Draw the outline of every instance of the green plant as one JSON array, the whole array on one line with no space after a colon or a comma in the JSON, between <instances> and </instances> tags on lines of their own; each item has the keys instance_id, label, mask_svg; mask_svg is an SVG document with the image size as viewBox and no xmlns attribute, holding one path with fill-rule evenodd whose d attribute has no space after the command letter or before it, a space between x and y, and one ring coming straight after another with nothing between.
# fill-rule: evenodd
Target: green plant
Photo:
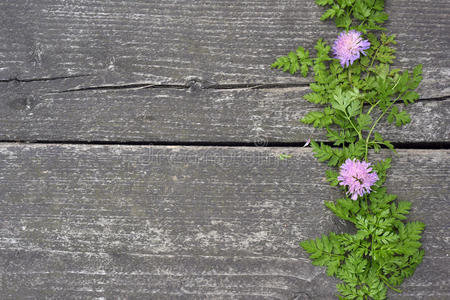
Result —
<instances>
[{"instance_id":1,"label":"green plant","mask_svg":"<svg viewBox=\"0 0 450 300\"><path fill-rule=\"evenodd\" d=\"M310 57L310 53L302 47L276 60L271 66L293 74L299 72L306 77L312 70L315 81L309 85L312 91L303 98L312 103L322 105L322 109L308 113L301 121L326 130L331 146L324 143L310 142L316 158L320 161L327 162L330 167L340 167L340 173L335 169L327 170L326 176L332 186L339 186L348 193L346 197L324 204L337 216L354 224L356 228L356 234L329 234L316 239L301 242L301 246L309 253L314 265L327 266L327 274L343 280L337 287L340 299L386 299L387 287L399 292L397 287L408 277L412 275L424 256L420 241L424 225L420 222L405 222L412 203L407 201L396 202L396 196L388 193L383 185L391 162L389 158L372 165L368 172L373 172L378 180L364 188L362 178L355 178L354 186L345 184L343 178L343 164L362 161L367 164L370 148L377 154L383 146L395 152L394 146L375 130L383 118L399 127L410 122L411 118L405 108L420 97L415 91L422 79L422 66L418 65L411 71L391 68L395 55L395 36L379 32L385 30L382 26L389 16L384 12L384 0L316 0L317 4L327 8L321 20L334 19L336 26L344 30L333 45L333 56L331 46L320 38L315 45L315 57ZM360 194L351 191L356 185ZM353 48L346 46L351 42L355 43Z\"/></svg>"}]
</instances>

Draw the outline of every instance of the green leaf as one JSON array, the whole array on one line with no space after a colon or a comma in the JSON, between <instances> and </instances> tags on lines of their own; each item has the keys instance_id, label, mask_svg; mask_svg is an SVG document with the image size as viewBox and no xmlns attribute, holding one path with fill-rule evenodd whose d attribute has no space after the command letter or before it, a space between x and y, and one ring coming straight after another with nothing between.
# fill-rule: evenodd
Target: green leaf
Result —
<instances>
[{"instance_id":1,"label":"green leaf","mask_svg":"<svg viewBox=\"0 0 450 300\"><path fill-rule=\"evenodd\" d=\"M335 2L332 0L316 0L316 4L320 6L331 5Z\"/></svg>"},{"instance_id":2,"label":"green leaf","mask_svg":"<svg viewBox=\"0 0 450 300\"><path fill-rule=\"evenodd\" d=\"M329 128L327 128L327 136L329 140L334 142L334 146L344 145L346 143L354 143L355 141L356 134L352 131L349 130L345 131L336 131Z\"/></svg>"},{"instance_id":3,"label":"green leaf","mask_svg":"<svg viewBox=\"0 0 450 300\"><path fill-rule=\"evenodd\" d=\"M393 123L395 120L395 125L399 127L403 125L408 124L411 120L410 115L405 111L399 111L398 107L397 106L393 106L389 114L387 119L389 123Z\"/></svg>"},{"instance_id":4,"label":"green leaf","mask_svg":"<svg viewBox=\"0 0 450 300\"><path fill-rule=\"evenodd\" d=\"M402 93L406 91L408 89L409 75L407 71L406 71L402 73L400 77L397 81L396 86L396 90L398 93Z\"/></svg>"},{"instance_id":5,"label":"green leaf","mask_svg":"<svg viewBox=\"0 0 450 300\"><path fill-rule=\"evenodd\" d=\"M294 74L300 70L303 76L306 77L309 71L309 67L313 65L313 61L309 57L309 51L305 51L304 47L299 47L295 52L291 52L286 56L279 57L271 66L272 68L281 69L285 72L290 72L288 73Z\"/></svg>"},{"instance_id":6,"label":"green leaf","mask_svg":"<svg viewBox=\"0 0 450 300\"><path fill-rule=\"evenodd\" d=\"M416 66L413 71L413 78L418 78L422 73L422 64L420 64Z\"/></svg>"},{"instance_id":7,"label":"green leaf","mask_svg":"<svg viewBox=\"0 0 450 300\"><path fill-rule=\"evenodd\" d=\"M324 39L319 39L314 47L317 52L317 54L316 63L324 61L332 60L331 59L329 56L329 52L331 49L331 48L327 43L322 40Z\"/></svg>"},{"instance_id":8,"label":"green leaf","mask_svg":"<svg viewBox=\"0 0 450 300\"><path fill-rule=\"evenodd\" d=\"M346 148L344 145L342 152L342 161L348 158L352 159L355 158L361 160L363 155L365 154L365 142L362 140L357 141L359 142L349 144Z\"/></svg>"},{"instance_id":9,"label":"green leaf","mask_svg":"<svg viewBox=\"0 0 450 300\"><path fill-rule=\"evenodd\" d=\"M341 15L335 19L336 26L340 28L347 28L351 25L352 21L350 17L347 15Z\"/></svg>"},{"instance_id":10,"label":"green leaf","mask_svg":"<svg viewBox=\"0 0 450 300\"><path fill-rule=\"evenodd\" d=\"M411 209L411 202L407 201L400 201L397 206L393 203L391 205L391 211L392 217L396 218L397 219L402 220L406 219L406 215L409 214L409 210Z\"/></svg>"},{"instance_id":11,"label":"green leaf","mask_svg":"<svg viewBox=\"0 0 450 300\"><path fill-rule=\"evenodd\" d=\"M395 153L396 153L396 151L394 147L391 143L390 141L386 140L383 139L381 135L377 132L374 132L374 141L372 142L377 143L374 145L383 145L390 149L391 150Z\"/></svg>"},{"instance_id":12,"label":"green leaf","mask_svg":"<svg viewBox=\"0 0 450 300\"><path fill-rule=\"evenodd\" d=\"M308 101L312 103L319 104L325 104L329 101L325 97L318 93L309 93L305 95L304 94L303 98Z\"/></svg>"},{"instance_id":13,"label":"green leaf","mask_svg":"<svg viewBox=\"0 0 450 300\"><path fill-rule=\"evenodd\" d=\"M271 65L272 68L281 69L285 72L289 71L290 67L290 61L288 57L284 56L279 58Z\"/></svg>"},{"instance_id":14,"label":"green leaf","mask_svg":"<svg viewBox=\"0 0 450 300\"><path fill-rule=\"evenodd\" d=\"M422 65L420 64L416 66L413 71L413 76L408 86L409 89L416 89L422 80L424 78L421 76L422 72Z\"/></svg>"},{"instance_id":15,"label":"green leaf","mask_svg":"<svg viewBox=\"0 0 450 300\"><path fill-rule=\"evenodd\" d=\"M384 10L384 0L375 0L373 7L374 10L380 11Z\"/></svg>"},{"instance_id":16,"label":"green leaf","mask_svg":"<svg viewBox=\"0 0 450 300\"><path fill-rule=\"evenodd\" d=\"M335 214L339 217L345 220L353 222L353 223L356 222L355 215L359 212L360 208L360 207L357 201L354 201L348 198L337 199L336 203L329 201L325 202L325 206L328 208Z\"/></svg>"},{"instance_id":17,"label":"green leaf","mask_svg":"<svg viewBox=\"0 0 450 300\"><path fill-rule=\"evenodd\" d=\"M331 232L329 236L324 235L320 238L314 240L310 240L304 241L300 243L301 247L307 252L309 253L314 265L325 266L328 268L327 273L330 277L336 274L342 261L345 257L343 256L344 252L338 240L338 236Z\"/></svg>"},{"instance_id":18,"label":"green leaf","mask_svg":"<svg viewBox=\"0 0 450 300\"><path fill-rule=\"evenodd\" d=\"M342 162L342 151L338 149L334 149L331 147L322 143L320 145L315 142L311 142L311 145L315 154L314 156L321 162L328 161L328 165L331 166L335 166Z\"/></svg>"},{"instance_id":19,"label":"green leaf","mask_svg":"<svg viewBox=\"0 0 450 300\"><path fill-rule=\"evenodd\" d=\"M388 20L388 14L387 14L384 12L375 12L370 18L370 20L376 23L380 23L381 24Z\"/></svg>"},{"instance_id":20,"label":"green leaf","mask_svg":"<svg viewBox=\"0 0 450 300\"><path fill-rule=\"evenodd\" d=\"M357 120L360 130L369 130L373 120L372 119L370 115L366 114L361 114L357 119Z\"/></svg>"},{"instance_id":21,"label":"green leaf","mask_svg":"<svg viewBox=\"0 0 450 300\"><path fill-rule=\"evenodd\" d=\"M306 77L308 73L309 69L309 65L310 67L313 63L311 59L309 57L309 51L305 51L305 49L304 48L300 46L296 51L296 56L298 57L300 65L300 70L303 76Z\"/></svg>"},{"instance_id":22,"label":"green leaf","mask_svg":"<svg viewBox=\"0 0 450 300\"><path fill-rule=\"evenodd\" d=\"M292 52L291 51L288 55L290 63L289 71L291 74L295 74L300 68L300 65L296 53Z\"/></svg>"},{"instance_id":23,"label":"green leaf","mask_svg":"<svg viewBox=\"0 0 450 300\"><path fill-rule=\"evenodd\" d=\"M360 111L361 107L361 102L357 99L355 98L354 97L350 103L350 104L347 108L347 110L349 117L353 117L358 115Z\"/></svg>"},{"instance_id":24,"label":"green leaf","mask_svg":"<svg viewBox=\"0 0 450 300\"><path fill-rule=\"evenodd\" d=\"M296 51L296 53L299 59L301 60L309 58L309 51L304 51L306 50L302 47L300 45Z\"/></svg>"},{"instance_id":25,"label":"green leaf","mask_svg":"<svg viewBox=\"0 0 450 300\"><path fill-rule=\"evenodd\" d=\"M419 99L420 96L419 95L417 92L410 91L404 94L402 98L402 99L405 104L406 105L414 103L415 101Z\"/></svg>"},{"instance_id":26,"label":"green leaf","mask_svg":"<svg viewBox=\"0 0 450 300\"><path fill-rule=\"evenodd\" d=\"M410 222L405 225L405 231L408 239L415 241L417 241L421 239L421 235L425 227L424 223L420 222Z\"/></svg>"},{"instance_id":27,"label":"green leaf","mask_svg":"<svg viewBox=\"0 0 450 300\"><path fill-rule=\"evenodd\" d=\"M311 111L306 114L300 121L306 124L311 124L315 127L320 128L328 127L327 126L332 124L332 116L320 111Z\"/></svg>"},{"instance_id":28,"label":"green leaf","mask_svg":"<svg viewBox=\"0 0 450 300\"><path fill-rule=\"evenodd\" d=\"M305 64L301 64L301 66L300 70L303 77L306 77L308 74L309 69L307 65Z\"/></svg>"},{"instance_id":29,"label":"green leaf","mask_svg":"<svg viewBox=\"0 0 450 300\"><path fill-rule=\"evenodd\" d=\"M323 21L327 19L332 18L336 15L336 10L332 8L329 9L321 16L320 20Z\"/></svg>"},{"instance_id":30,"label":"green leaf","mask_svg":"<svg viewBox=\"0 0 450 300\"><path fill-rule=\"evenodd\" d=\"M325 171L327 172L326 173L327 181L331 183L329 184L332 186L336 186L340 183L339 182L337 178L339 174L339 173L334 170L329 169Z\"/></svg>"},{"instance_id":31,"label":"green leaf","mask_svg":"<svg viewBox=\"0 0 450 300\"><path fill-rule=\"evenodd\" d=\"M361 20L363 20L367 18L371 15L371 9L363 2L365 1L356 1L356 3L354 7L353 8L353 15L356 19Z\"/></svg>"}]
</instances>

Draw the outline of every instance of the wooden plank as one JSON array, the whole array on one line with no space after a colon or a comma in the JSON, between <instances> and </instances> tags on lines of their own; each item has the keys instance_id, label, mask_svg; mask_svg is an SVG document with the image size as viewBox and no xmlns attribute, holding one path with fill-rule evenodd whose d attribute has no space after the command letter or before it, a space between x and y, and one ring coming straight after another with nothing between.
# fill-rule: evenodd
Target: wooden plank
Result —
<instances>
[{"instance_id":1,"label":"wooden plank","mask_svg":"<svg viewBox=\"0 0 450 300\"><path fill-rule=\"evenodd\" d=\"M0 80L57 78L66 76L91 75L84 78L83 86L147 82L154 84L186 84L193 80L221 84L246 83L304 83L310 81L271 70L269 66L277 56L283 55L301 45L311 48L320 36L332 41L338 32L333 22L322 22L318 19L323 11L311 0L293 0L275 3L271 0L215 1L203 0L194 2L189 0L151 1L134 0L126 1L112 1L84 0L72 1L52 0L34 1L18 0L0 2L1 22L0 42L3 46L0 50ZM450 24L450 3L446 0L398 0L386 2L386 10L390 14L389 31L398 34L399 67L408 67L420 63L424 64L424 81L420 91L424 98L450 96L450 55L448 51Z\"/></svg>"},{"instance_id":2,"label":"wooden plank","mask_svg":"<svg viewBox=\"0 0 450 300\"><path fill-rule=\"evenodd\" d=\"M2 143L0 147L0 272L1 279L0 293L8 298L113 298L118 297L172 299L333 299L335 281L325 276L324 270L311 265L305 252L299 248L298 241L332 231L352 230L349 225L340 221L324 208L323 201L338 198L341 192L327 184L324 177L325 165L317 163L308 148L180 147L54 145L50 144L30 145ZM401 150L394 158L387 185L389 191L398 193L400 199L414 202L410 220L421 220L427 224L423 239L426 257L413 277L405 282L403 295L390 294L390 299L442 299L450 297L449 278L448 236L450 203L448 178L450 170L449 150ZM291 159L280 161L278 156L281 152L293 154Z\"/></svg>"},{"instance_id":3,"label":"wooden plank","mask_svg":"<svg viewBox=\"0 0 450 300\"><path fill-rule=\"evenodd\" d=\"M36 82L16 85L10 82L2 92L0 88L0 139L12 141L36 140L51 141L89 141L182 142L243 142L264 145L268 142L278 142L301 143L310 137L316 140L326 140L325 129L315 129L298 121L310 111L321 109L301 98L309 90L305 87L261 89L242 88L238 89L201 89L193 87L184 89L153 88L145 89L108 89L92 90L64 93L51 93L48 86ZM385 122L378 127L386 138L394 142L450 142L450 123L448 119L450 112L450 99L445 100L421 101L405 109L412 114L412 123L399 129Z\"/></svg>"},{"instance_id":4,"label":"wooden plank","mask_svg":"<svg viewBox=\"0 0 450 300\"><path fill-rule=\"evenodd\" d=\"M306 93L305 84L310 80L290 76L268 68L274 58L300 45L311 46L316 37L325 36L332 41L337 32L333 24L318 21L321 10L311 1L286 1L278 5L269 0L253 1L160 1L56 1L20 1L0 2L1 23L5 29L0 32L0 42L4 45L0 52L0 112L0 139L6 141L58 141L213 142L256 143L277 142L300 143L310 137L323 141L323 132L298 123L298 119L315 108L300 98ZM449 142L448 104L450 71L450 55L448 51L450 23L447 16L450 12L450 3L446 1L424 1L400 0L387 2L387 10L392 15L388 28L398 34L401 57L398 66L409 67L417 63L424 63L424 81L420 88L423 102L410 108L414 122L404 130L389 129L384 132L387 138L395 142ZM249 88L254 86L265 89L256 91ZM144 86L154 87L150 89L135 90Z\"/></svg>"}]
</instances>

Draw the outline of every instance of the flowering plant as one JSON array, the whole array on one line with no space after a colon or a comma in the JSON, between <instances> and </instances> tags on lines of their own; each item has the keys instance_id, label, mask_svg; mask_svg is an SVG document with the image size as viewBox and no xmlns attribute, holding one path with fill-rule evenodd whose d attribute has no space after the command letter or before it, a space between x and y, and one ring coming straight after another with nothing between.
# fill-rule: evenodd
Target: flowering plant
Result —
<instances>
[{"instance_id":1,"label":"flowering plant","mask_svg":"<svg viewBox=\"0 0 450 300\"><path fill-rule=\"evenodd\" d=\"M342 30L332 47L320 38L315 45L316 57L311 59L308 51L301 47L285 56L278 58L272 66L294 74L299 72L306 77L312 68L315 82L310 84L312 92L304 96L307 101L324 106L323 110L310 112L300 121L326 130L330 144L310 142L316 157L320 161L327 161L330 167L340 167L339 172L333 169L327 170L326 175L332 186L339 186L346 191L346 197L324 204L337 216L354 224L356 228L356 234L340 234L330 233L314 240L303 241L301 245L310 255L314 265L327 266L327 275L336 277L343 281L337 287L340 299L385 299L388 287L400 293L396 287L414 273L416 267L422 260L424 253L419 242L425 224L419 222L404 222L411 207L411 201L396 201L396 196L388 193L383 185L391 162L390 158L374 163L368 163L369 149L376 153L384 146L395 152L394 146L374 129L383 118L399 127L410 122L410 117L404 107L415 102L420 97L415 91L422 79L422 66L418 65L410 72L391 68L395 52L395 36L377 32L385 30L382 25L389 17L384 11L384 0L316 0L318 5L328 7L320 20L333 19ZM398 105L401 100L405 106Z\"/></svg>"}]
</instances>

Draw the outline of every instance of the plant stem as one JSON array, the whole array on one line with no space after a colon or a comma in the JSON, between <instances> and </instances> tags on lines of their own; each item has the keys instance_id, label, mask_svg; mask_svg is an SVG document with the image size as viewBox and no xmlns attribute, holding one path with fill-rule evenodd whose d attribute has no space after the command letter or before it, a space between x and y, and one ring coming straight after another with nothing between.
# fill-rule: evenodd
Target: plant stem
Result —
<instances>
[{"instance_id":1,"label":"plant stem","mask_svg":"<svg viewBox=\"0 0 450 300\"><path fill-rule=\"evenodd\" d=\"M399 293L402 293L402 291L396 288L392 287L384 276L380 275L380 277L387 286L391 289Z\"/></svg>"},{"instance_id":2,"label":"plant stem","mask_svg":"<svg viewBox=\"0 0 450 300\"><path fill-rule=\"evenodd\" d=\"M381 100L378 101L374 104L373 104L367 113L367 115L371 115L370 114L374 108L378 105Z\"/></svg>"},{"instance_id":3,"label":"plant stem","mask_svg":"<svg viewBox=\"0 0 450 300\"><path fill-rule=\"evenodd\" d=\"M382 43L377 49L374 54L373 56L370 64L367 68L367 72L365 78L367 78L369 76L370 70L372 67L374 63L375 59L378 54L379 50L384 43Z\"/></svg>"},{"instance_id":4,"label":"plant stem","mask_svg":"<svg viewBox=\"0 0 450 300\"><path fill-rule=\"evenodd\" d=\"M351 77L351 71L349 66L348 71L348 77L350 85L351 86L353 87Z\"/></svg>"},{"instance_id":5,"label":"plant stem","mask_svg":"<svg viewBox=\"0 0 450 300\"><path fill-rule=\"evenodd\" d=\"M345 113L346 118L348 119L350 123L357 133L360 140L361 138L362 140L362 135L361 133L356 127L353 123L351 119L348 115L349 114Z\"/></svg>"},{"instance_id":6,"label":"plant stem","mask_svg":"<svg viewBox=\"0 0 450 300\"><path fill-rule=\"evenodd\" d=\"M371 129L370 130L365 142L366 146L365 155L365 159L367 162L368 150L368 146L371 135L375 127L378 123L383 117L390 109L396 102L404 93L403 93L399 95L389 106L379 117L374 123Z\"/></svg>"}]
</instances>

